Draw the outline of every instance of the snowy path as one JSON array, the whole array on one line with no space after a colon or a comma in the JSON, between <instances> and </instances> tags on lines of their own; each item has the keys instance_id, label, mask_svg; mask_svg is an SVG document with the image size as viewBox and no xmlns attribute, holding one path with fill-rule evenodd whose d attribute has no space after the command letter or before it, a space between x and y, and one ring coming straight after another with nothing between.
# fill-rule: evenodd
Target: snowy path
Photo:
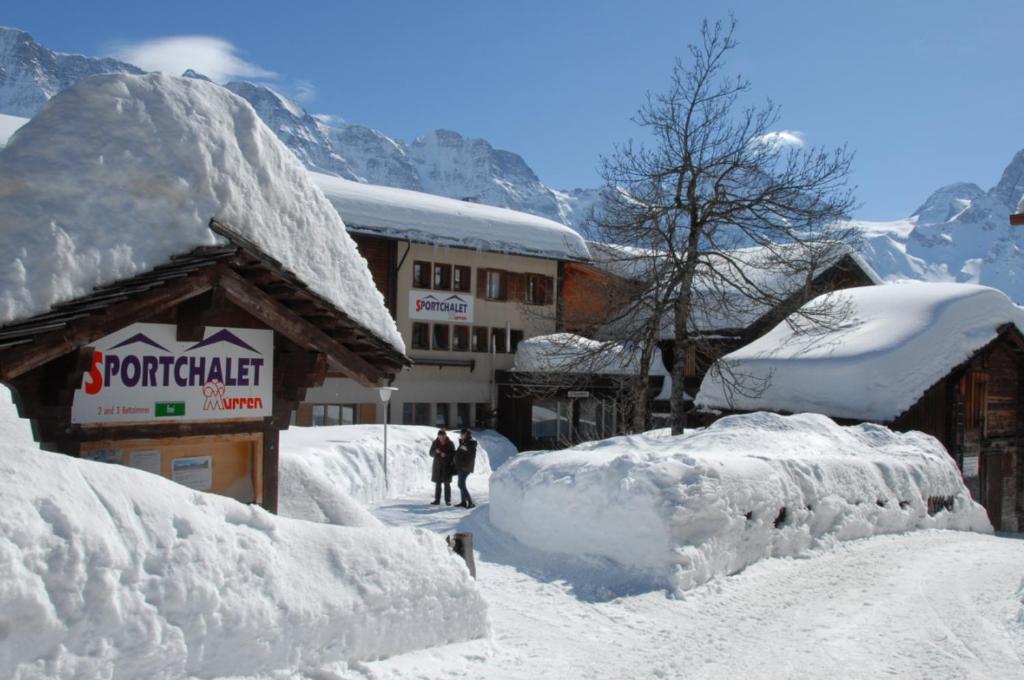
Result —
<instances>
[{"instance_id":1,"label":"snowy path","mask_svg":"<svg viewBox=\"0 0 1024 680\"><path fill-rule=\"evenodd\" d=\"M660 591L649 591L612 599L590 577L608 564L581 564L532 553L489 525L485 494L478 508L469 513L459 508L431 507L424 498L386 502L373 510L386 523L417 526L437 532L474 531L478 574L493 624L492 638L409 654L348 669L341 677L385 679L410 678L641 678L911 677L1024 678L1024 616L1020 591L1024 574L1024 539L934 531L853 541L808 559L772 559L754 565L742 573L691 591L684 600L670 600Z\"/></svg>"}]
</instances>

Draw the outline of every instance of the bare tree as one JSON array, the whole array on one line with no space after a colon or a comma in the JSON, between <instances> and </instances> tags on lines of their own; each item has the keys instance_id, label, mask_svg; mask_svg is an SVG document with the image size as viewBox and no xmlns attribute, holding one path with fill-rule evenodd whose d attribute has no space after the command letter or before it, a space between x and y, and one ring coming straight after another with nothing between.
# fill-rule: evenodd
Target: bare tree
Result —
<instances>
[{"instance_id":1,"label":"bare tree","mask_svg":"<svg viewBox=\"0 0 1024 680\"><path fill-rule=\"evenodd\" d=\"M726 72L726 59L736 47L734 18L725 23L703 21L698 42L689 47L689 61L676 61L668 91L649 95L634 120L650 136L646 143L627 142L602 161L604 200L594 219L593 232L599 239L643 253L659 253L659 265L648 272L661 278L657 283L641 278L646 291L671 291L671 309L664 310L674 343L672 410L672 431L680 434L686 426L684 392L686 356L699 343L701 326L709 319L730 315L740 318L799 298L800 286L809 286L820 267L855 237L844 221L855 203L847 182L852 156L845 147L829 150L786 144L776 128L780 110L771 102L749 105L750 82Z\"/></svg>"}]
</instances>

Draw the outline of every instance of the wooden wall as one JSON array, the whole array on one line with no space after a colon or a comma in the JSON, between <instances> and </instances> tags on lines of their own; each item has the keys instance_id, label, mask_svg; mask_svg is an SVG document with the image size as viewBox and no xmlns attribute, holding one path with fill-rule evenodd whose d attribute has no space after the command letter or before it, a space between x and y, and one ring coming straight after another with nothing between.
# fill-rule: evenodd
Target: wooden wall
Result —
<instances>
[{"instance_id":1,"label":"wooden wall","mask_svg":"<svg viewBox=\"0 0 1024 680\"><path fill-rule=\"evenodd\" d=\"M367 261L375 284L384 297L393 318L395 318L397 303L397 283L395 279L396 274L398 242L392 239L387 239L357 234L351 235L360 253Z\"/></svg>"},{"instance_id":2,"label":"wooden wall","mask_svg":"<svg viewBox=\"0 0 1024 680\"><path fill-rule=\"evenodd\" d=\"M916 430L928 433L939 439L964 473L964 480L974 499L985 506L996 530L1017 531L1024 527L1024 467L1021 463L1024 426L1024 352L1014 330L1003 334L933 387L911 408L892 423L892 428L902 431Z\"/></svg>"}]
</instances>

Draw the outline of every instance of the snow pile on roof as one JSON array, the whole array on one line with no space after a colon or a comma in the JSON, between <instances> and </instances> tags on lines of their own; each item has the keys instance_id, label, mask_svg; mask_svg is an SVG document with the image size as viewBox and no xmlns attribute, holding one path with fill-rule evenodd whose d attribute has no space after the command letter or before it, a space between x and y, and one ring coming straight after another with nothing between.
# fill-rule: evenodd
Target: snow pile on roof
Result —
<instances>
[{"instance_id":1,"label":"snow pile on roof","mask_svg":"<svg viewBox=\"0 0 1024 680\"><path fill-rule=\"evenodd\" d=\"M772 310L775 302L787 299L802 291L806 282L807 264L796 249L801 246L777 244L772 246L754 246L704 255L694 281L694 307L690 329L703 333L744 330ZM663 255L654 251L610 244L598 244L591 242L590 247L594 263L603 270L627 279L634 279L649 276L651 271L663 266ZM850 246L841 244L819 245L821 261L814 268L814 277L821 276L847 256L873 284L882 284L883 280L866 260ZM674 312L670 309L662 321L661 339L674 338Z\"/></svg>"},{"instance_id":2,"label":"snow pile on roof","mask_svg":"<svg viewBox=\"0 0 1024 680\"><path fill-rule=\"evenodd\" d=\"M53 304L87 294L94 287L142 273L196 247L223 242L207 228L211 218L218 219L274 257L312 289L384 341L404 352L404 345L369 272L338 215L291 152L272 134L245 100L210 82L158 75L133 76L120 74L88 78L51 99L40 113L14 135L0 156L0 324L44 312Z\"/></svg>"},{"instance_id":3,"label":"snow pile on roof","mask_svg":"<svg viewBox=\"0 0 1024 680\"><path fill-rule=\"evenodd\" d=\"M977 285L946 283L907 283L896 285L848 289L814 299L807 305L838 304L848 309L847 318L830 329L810 328L796 316L783 322L760 339L720 359L736 377L726 380L715 369L706 374L696 401L699 407L749 411L762 410L823 413L835 417L886 422L894 419L917 402L926 390L995 338L1001 325L1014 323L1024 332L1024 311L1000 291ZM743 390L731 389L738 379Z\"/></svg>"},{"instance_id":4,"label":"snow pile on roof","mask_svg":"<svg viewBox=\"0 0 1024 680\"><path fill-rule=\"evenodd\" d=\"M4 444L0 449L0 495L5 500L0 522L0 677L79 677L162 678L239 676L339 662L370 659L488 634L487 607L461 559L450 552L440 536L423 530L339 527L282 518L223 497L195 492L151 473Z\"/></svg>"},{"instance_id":5,"label":"snow pile on roof","mask_svg":"<svg viewBox=\"0 0 1024 680\"><path fill-rule=\"evenodd\" d=\"M317 184L327 196L352 230L425 243L565 260L589 260L589 253L585 242L579 234L569 227L535 215L408 190L366 184L317 173L311 173Z\"/></svg>"},{"instance_id":6,"label":"snow pile on roof","mask_svg":"<svg viewBox=\"0 0 1024 680\"><path fill-rule=\"evenodd\" d=\"M28 122L27 118L18 117L5 114L0 114L0 148L6 145L10 137L20 128Z\"/></svg>"},{"instance_id":7,"label":"snow pile on roof","mask_svg":"<svg viewBox=\"0 0 1024 680\"><path fill-rule=\"evenodd\" d=\"M281 495L282 513L320 521L332 522L330 505L334 503L324 489L344 494L364 503L421 493L425 496L433 491L429 448L439 429L424 426L388 425L388 485L385 489L383 425L353 425L348 426L294 427L280 434L281 468ZM494 433L479 441L474 474L469 477L471 484L491 472L487 449L490 442L498 438L507 442L501 435Z\"/></svg>"},{"instance_id":8,"label":"snow pile on roof","mask_svg":"<svg viewBox=\"0 0 1024 680\"><path fill-rule=\"evenodd\" d=\"M568 333L557 333L525 339L518 344L515 355L513 370L522 372L541 373L566 373L612 375L637 375L641 363L640 348L634 345L594 340ZM660 350L656 349L651 359L650 376L666 376L667 372L662 360Z\"/></svg>"},{"instance_id":9,"label":"snow pile on roof","mask_svg":"<svg viewBox=\"0 0 1024 680\"><path fill-rule=\"evenodd\" d=\"M831 542L922 528L992 531L984 509L972 500L955 465L937 440L921 433L898 434L876 424L842 428L824 416L805 414L787 417L767 412L723 418L708 428L677 437L624 436L586 444L562 451L521 454L491 475L490 521L528 546L549 552L604 557L642 572L675 591L685 590L719 575L732 574L765 557L798 555ZM949 498L953 509L928 515L928 498Z\"/></svg>"}]
</instances>

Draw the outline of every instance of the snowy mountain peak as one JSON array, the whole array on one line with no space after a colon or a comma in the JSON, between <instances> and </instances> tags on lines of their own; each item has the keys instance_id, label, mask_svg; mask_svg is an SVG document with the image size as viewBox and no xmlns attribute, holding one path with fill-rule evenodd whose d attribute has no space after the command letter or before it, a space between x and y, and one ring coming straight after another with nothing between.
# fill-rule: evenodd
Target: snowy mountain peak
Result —
<instances>
[{"instance_id":1,"label":"snowy mountain peak","mask_svg":"<svg viewBox=\"0 0 1024 680\"><path fill-rule=\"evenodd\" d=\"M1004 205L1011 211L1016 211L1018 204L1024 197L1024 148L1016 153L1010 163L1004 170L998 183L990 192L991 196Z\"/></svg>"},{"instance_id":2,"label":"snowy mountain peak","mask_svg":"<svg viewBox=\"0 0 1024 680\"><path fill-rule=\"evenodd\" d=\"M185 70L182 74L182 78L188 78L206 81L209 82L213 82L209 77L190 68Z\"/></svg>"},{"instance_id":3,"label":"snowy mountain peak","mask_svg":"<svg viewBox=\"0 0 1024 680\"><path fill-rule=\"evenodd\" d=\"M975 183L958 182L943 187L935 191L912 215L918 217L918 222L922 224L941 223L949 221L969 207L973 201L984 195L985 191Z\"/></svg>"},{"instance_id":4,"label":"snowy mountain peak","mask_svg":"<svg viewBox=\"0 0 1024 680\"><path fill-rule=\"evenodd\" d=\"M106 73L123 73L142 74L141 70L129 64L108 58L100 59L78 55L56 53L39 44L26 32L14 28L0 27L0 112L16 116L31 117L49 98L85 77Z\"/></svg>"}]
</instances>

